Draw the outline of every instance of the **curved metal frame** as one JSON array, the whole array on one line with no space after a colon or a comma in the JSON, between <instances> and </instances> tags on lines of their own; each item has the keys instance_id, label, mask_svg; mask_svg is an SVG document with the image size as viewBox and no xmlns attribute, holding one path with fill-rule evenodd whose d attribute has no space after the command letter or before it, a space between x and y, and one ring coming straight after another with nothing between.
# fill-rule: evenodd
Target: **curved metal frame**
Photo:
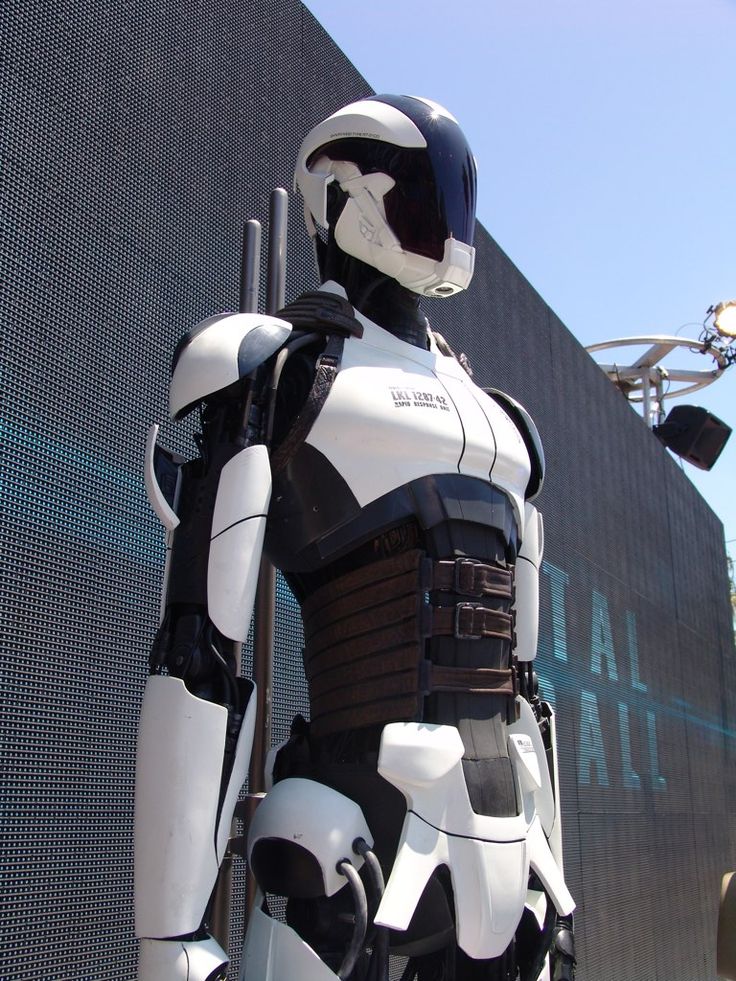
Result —
<instances>
[{"instance_id":1,"label":"curved metal frame","mask_svg":"<svg viewBox=\"0 0 736 981\"><path fill-rule=\"evenodd\" d=\"M651 425L651 407L652 389L655 390L660 415L665 394L663 390L664 382L683 382L684 386L669 394L669 397L678 397L705 387L720 377L727 365L719 351L706 341L665 335L642 335L595 343L585 348L588 353L619 347L628 347L649 345L648 349L629 366L597 362L599 366L632 403L642 403L645 420ZM660 367L659 363L676 348L686 348L694 353L711 355L716 364L715 369L703 371Z\"/></svg>"}]
</instances>

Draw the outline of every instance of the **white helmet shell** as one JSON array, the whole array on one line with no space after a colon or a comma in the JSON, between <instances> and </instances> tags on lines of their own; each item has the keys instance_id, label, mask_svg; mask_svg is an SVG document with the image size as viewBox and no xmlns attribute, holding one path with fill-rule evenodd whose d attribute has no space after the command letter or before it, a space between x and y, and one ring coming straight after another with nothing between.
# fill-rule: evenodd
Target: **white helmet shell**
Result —
<instances>
[{"instance_id":1,"label":"white helmet shell","mask_svg":"<svg viewBox=\"0 0 736 981\"><path fill-rule=\"evenodd\" d=\"M297 158L295 183L304 198L305 218L310 235L317 236L316 227L328 228L328 186L335 181L348 198L333 229L338 248L393 278L412 291L429 296L448 296L468 287L475 267L472 240L475 200L475 163L455 118L437 103L415 97L377 96L348 105L317 125L304 139ZM445 205L448 200L455 203L449 210Z\"/></svg>"}]
</instances>

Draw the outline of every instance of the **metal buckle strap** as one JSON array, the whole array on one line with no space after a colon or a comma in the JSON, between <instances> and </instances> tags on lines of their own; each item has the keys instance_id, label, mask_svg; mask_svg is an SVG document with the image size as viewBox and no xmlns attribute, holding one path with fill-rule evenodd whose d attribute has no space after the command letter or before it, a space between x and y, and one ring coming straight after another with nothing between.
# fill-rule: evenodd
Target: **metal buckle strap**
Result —
<instances>
[{"instance_id":1,"label":"metal buckle strap","mask_svg":"<svg viewBox=\"0 0 736 981\"><path fill-rule=\"evenodd\" d=\"M511 669L503 669L476 667L459 667L439 665L425 660L423 667L423 685L425 694L435 691L456 692L475 694L494 694L515 697L517 693L515 672Z\"/></svg>"},{"instance_id":2,"label":"metal buckle strap","mask_svg":"<svg viewBox=\"0 0 736 981\"><path fill-rule=\"evenodd\" d=\"M494 596L506 599L512 599L512 571L468 558L459 558L454 560L441 560L433 562L431 589L443 591L451 591L458 594L480 598L484 596Z\"/></svg>"},{"instance_id":3,"label":"metal buckle strap","mask_svg":"<svg viewBox=\"0 0 736 981\"><path fill-rule=\"evenodd\" d=\"M463 640L479 640L492 637L512 641L512 618L509 614L484 607L480 604L468 603L461 603L451 607L431 607L431 636L450 636Z\"/></svg>"}]
</instances>

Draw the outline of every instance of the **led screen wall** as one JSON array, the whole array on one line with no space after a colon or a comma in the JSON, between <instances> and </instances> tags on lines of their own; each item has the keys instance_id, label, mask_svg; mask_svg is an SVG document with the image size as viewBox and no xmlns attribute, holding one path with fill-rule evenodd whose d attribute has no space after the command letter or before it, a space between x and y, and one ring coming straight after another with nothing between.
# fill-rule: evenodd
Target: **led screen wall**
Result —
<instances>
[{"instance_id":1,"label":"led screen wall","mask_svg":"<svg viewBox=\"0 0 736 981\"><path fill-rule=\"evenodd\" d=\"M0 486L0 646L2 798L0 981L79 981L133 977L135 959L131 907L132 790L135 731L150 641L156 625L163 550L161 532L145 500L141 475L142 450L149 422L164 419L169 361L180 333L206 315L236 306L240 227L247 217L264 219L268 193L275 184L290 185L293 154L306 130L333 109L371 90L297 0L121 3L10 0L1 26L7 57L0 110L3 114L2 371ZM434 325L469 356L479 382L503 388L526 404L539 423L549 463L542 500L548 545L543 573L540 675L559 712L567 874L578 903L579 975L587 981L704 981L714 975L715 920L720 873L736 866L734 666L721 527L678 468L485 231L478 231L478 273L469 294L428 309ZM305 703L293 607L282 589L277 629L277 736ZM315 282L297 203L290 217L288 297ZM166 426L164 439L187 453L190 435Z\"/></svg>"}]
</instances>

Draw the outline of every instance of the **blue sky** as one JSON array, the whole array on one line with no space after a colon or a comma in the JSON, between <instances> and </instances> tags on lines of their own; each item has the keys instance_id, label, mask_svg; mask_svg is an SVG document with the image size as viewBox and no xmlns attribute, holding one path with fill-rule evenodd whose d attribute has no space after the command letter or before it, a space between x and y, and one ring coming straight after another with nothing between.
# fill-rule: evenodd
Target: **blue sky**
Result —
<instances>
[{"instance_id":1,"label":"blue sky","mask_svg":"<svg viewBox=\"0 0 736 981\"><path fill-rule=\"evenodd\" d=\"M736 297L736 84L733 66L733 42L736 37L736 0L377 0L354 7L340 0L305 0L308 7L375 90L428 96L447 106L459 120L479 162L479 220L583 345L624 336L658 333L696 337L700 325L710 304ZM736 538L736 434L710 474L684 464L684 470L723 521L727 540ZM736 365L718 381L684 400L703 405L736 429ZM677 367L710 368L705 358L684 356L665 363ZM736 540L728 548L736 557Z\"/></svg>"}]
</instances>

